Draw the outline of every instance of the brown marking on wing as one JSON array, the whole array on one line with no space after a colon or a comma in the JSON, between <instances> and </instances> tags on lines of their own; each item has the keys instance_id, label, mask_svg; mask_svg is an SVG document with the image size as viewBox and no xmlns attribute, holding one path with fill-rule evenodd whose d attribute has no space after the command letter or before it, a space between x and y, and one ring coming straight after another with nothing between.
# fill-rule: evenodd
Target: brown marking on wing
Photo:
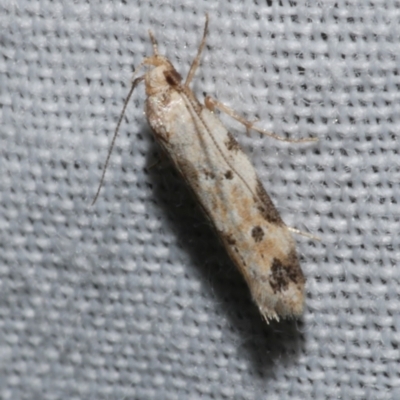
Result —
<instances>
[{"instance_id":1,"label":"brown marking on wing","mask_svg":"<svg viewBox=\"0 0 400 400\"><path fill-rule=\"evenodd\" d=\"M155 124L154 121L158 121L156 114L152 109L151 107L147 107L146 111L146 115L150 125L152 127L153 133L155 137L161 144L165 143L169 143L170 133L165 130L165 126L162 124Z\"/></svg>"},{"instance_id":2,"label":"brown marking on wing","mask_svg":"<svg viewBox=\"0 0 400 400\"><path fill-rule=\"evenodd\" d=\"M166 108L168 107L171 102L171 98L174 92L174 89L172 88L168 88L170 89L166 90L159 94L160 101L163 107Z\"/></svg>"},{"instance_id":3,"label":"brown marking on wing","mask_svg":"<svg viewBox=\"0 0 400 400\"><path fill-rule=\"evenodd\" d=\"M153 130L156 139L164 143L168 143L172 133L166 131L166 128L162 118L160 118L159 111L155 110L152 102L147 99L145 106L145 113L148 121ZM170 88L163 92L159 97L162 108L167 109L171 101L171 99L174 89Z\"/></svg>"},{"instance_id":4,"label":"brown marking on wing","mask_svg":"<svg viewBox=\"0 0 400 400\"><path fill-rule=\"evenodd\" d=\"M182 79L181 75L174 69L168 69L170 70L165 70L164 73L165 78L168 84L172 86L177 86L181 84Z\"/></svg>"},{"instance_id":5,"label":"brown marking on wing","mask_svg":"<svg viewBox=\"0 0 400 400\"><path fill-rule=\"evenodd\" d=\"M215 178L215 174L211 171L204 169L204 173L207 179L213 179Z\"/></svg>"},{"instance_id":6,"label":"brown marking on wing","mask_svg":"<svg viewBox=\"0 0 400 400\"><path fill-rule=\"evenodd\" d=\"M226 179L230 180L233 179L233 174L231 170L228 170L224 175Z\"/></svg>"},{"instance_id":7,"label":"brown marking on wing","mask_svg":"<svg viewBox=\"0 0 400 400\"><path fill-rule=\"evenodd\" d=\"M282 225L284 224L281 218L272 201L262 185L259 179L257 177L256 196L257 194L256 202L258 205L258 209L262 215L265 220L272 224L278 225Z\"/></svg>"},{"instance_id":8,"label":"brown marking on wing","mask_svg":"<svg viewBox=\"0 0 400 400\"><path fill-rule=\"evenodd\" d=\"M281 292L288 289L289 285L291 282L299 286L305 284L305 279L300 267L295 251L293 249L289 254L284 261L274 258L272 264L271 269L271 273L269 281L274 293Z\"/></svg>"},{"instance_id":9,"label":"brown marking on wing","mask_svg":"<svg viewBox=\"0 0 400 400\"><path fill-rule=\"evenodd\" d=\"M228 218L239 218L239 220L243 222L243 226L247 226L246 231L248 232L253 227L259 224L257 221L260 221L260 216L254 210L258 202L254 203L254 199L246 194L243 190L243 185L239 181L236 185L234 180L232 186L229 181L229 199L231 199L230 204L224 203L226 208L232 213L231 216ZM252 246L250 242L246 240L246 241L242 243L242 246L246 246L247 252L248 246ZM232 202L234 205L234 214L232 212L231 207Z\"/></svg>"},{"instance_id":10,"label":"brown marking on wing","mask_svg":"<svg viewBox=\"0 0 400 400\"><path fill-rule=\"evenodd\" d=\"M240 149L240 145L239 144L232 134L229 131L227 134L228 137L225 143L226 146L229 151L237 151Z\"/></svg>"},{"instance_id":11,"label":"brown marking on wing","mask_svg":"<svg viewBox=\"0 0 400 400\"><path fill-rule=\"evenodd\" d=\"M198 172L196 168L189 160L185 159L180 159L178 164L177 165L178 168L182 175L195 192L198 188Z\"/></svg>"},{"instance_id":12,"label":"brown marking on wing","mask_svg":"<svg viewBox=\"0 0 400 400\"><path fill-rule=\"evenodd\" d=\"M257 226L252 229L251 234L254 239L256 243L260 242L263 238L264 237L264 233L263 229L259 226Z\"/></svg>"},{"instance_id":13,"label":"brown marking on wing","mask_svg":"<svg viewBox=\"0 0 400 400\"><path fill-rule=\"evenodd\" d=\"M234 246L236 244L236 240L232 237L232 235L228 233L227 235L226 233L226 238L227 242L229 245Z\"/></svg>"},{"instance_id":14,"label":"brown marking on wing","mask_svg":"<svg viewBox=\"0 0 400 400\"><path fill-rule=\"evenodd\" d=\"M246 260L244 258L241 253L236 240L231 233L224 233L219 231L220 236L223 240L223 242L228 253L236 266L243 275L246 276L247 266Z\"/></svg>"},{"instance_id":15,"label":"brown marking on wing","mask_svg":"<svg viewBox=\"0 0 400 400\"><path fill-rule=\"evenodd\" d=\"M163 134L159 134L161 133L153 129L153 131L154 135L158 141L165 143L169 143L169 140L171 135L170 133L165 131Z\"/></svg>"}]
</instances>

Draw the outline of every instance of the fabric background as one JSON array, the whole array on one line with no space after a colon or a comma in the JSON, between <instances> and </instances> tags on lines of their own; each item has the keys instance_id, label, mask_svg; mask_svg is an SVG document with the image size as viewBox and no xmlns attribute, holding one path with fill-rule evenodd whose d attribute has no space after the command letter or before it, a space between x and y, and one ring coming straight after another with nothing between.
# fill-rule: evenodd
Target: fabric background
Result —
<instances>
[{"instance_id":1,"label":"fabric background","mask_svg":"<svg viewBox=\"0 0 400 400\"><path fill-rule=\"evenodd\" d=\"M399 229L400 1L193 1L98 1L2 0L0 6L0 247L0 398L5 399L337 399L400 399L400 240ZM252 120L258 117L260 126L291 138L318 136L317 144L286 144L252 133L248 138L242 126L221 115L251 158L287 225L321 236L319 242L296 236L307 287L306 311L302 320L265 324L253 303L246 287L177 173L164 161L151 168L162 156L143 115L144 95L143 86L135 92L124 119L99 200L91 206L114 129L135 68L152 51L147 31L154 30L162 51L185 77L201 38L206 12L210 15L209 37L193 87L201 102L207 92Z\"/></svg>"}]
</instances>

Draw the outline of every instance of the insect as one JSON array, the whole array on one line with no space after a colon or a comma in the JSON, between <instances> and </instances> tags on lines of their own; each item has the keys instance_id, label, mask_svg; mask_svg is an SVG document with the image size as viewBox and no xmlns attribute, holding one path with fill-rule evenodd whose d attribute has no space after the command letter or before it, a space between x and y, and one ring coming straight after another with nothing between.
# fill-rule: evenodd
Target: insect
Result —
<instances>
[{"instance_id":1,"label":"insect","mask_svg":"<svg viewBox=\"0 0 400 400\"><path fill-rule=\"evenodd\" d=\"M204 105L200 104L189 86L199 65L208 29L207 14L203 36L185 82L167 58L159 54L156 40L153 34L149 32L154 54L144 59L139 67L150 67L143 75L135 79L126 100L111 143L99 187L93 202L98 198L119 128L129 100L136 86L144 80L146 96L145 112L156 139L193 192L215 229L231 258L247 282L253 299L265 320L299 316L303 313L305 279L299 264L294 241L289 228L285 225L258 177L254 168L234 137L214 114L215 107L221 109L251 129L284 141L297 141L285 139L256 127L219 102L207 96ZM296 142L315 141L315 138L306 138Z\"/></svg>"}]
</instances>

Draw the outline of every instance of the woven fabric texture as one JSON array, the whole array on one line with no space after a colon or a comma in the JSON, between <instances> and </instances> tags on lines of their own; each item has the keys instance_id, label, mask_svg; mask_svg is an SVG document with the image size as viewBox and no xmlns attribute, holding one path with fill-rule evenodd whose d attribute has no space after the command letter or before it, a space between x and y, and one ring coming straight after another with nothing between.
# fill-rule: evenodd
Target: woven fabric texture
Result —
<instances>
[{"instance_id":1,"label":"woven fabric texture","mask_svg":"<svg viewBox=\"0 0 400 400\"><path fill-rule=\"evenodd\" d=\"M400 399L400 237L399 233L400 171L399 143L400 121L400 1L383 1L193 1L90 1L6 0L0 3L0 386L0 399L340 399ZM287 224L320 237L320 242L296 235L297 246L307 283L306 309L302 319L265 324L253 303L247 288L186 187L157 146L144 114L145 93L140 85L129 104L98 201L91 207L111 139L135 69L152 50L147 30L153 29L161 50L185 77L200 41L207 11L210 19L208 42L192 87L201 102L208 93L275 134L293 138L318 136L316 144L285 144L246 130L227 116L220 116L252 159L264 185Z\"/></svg>"}]
</instances>

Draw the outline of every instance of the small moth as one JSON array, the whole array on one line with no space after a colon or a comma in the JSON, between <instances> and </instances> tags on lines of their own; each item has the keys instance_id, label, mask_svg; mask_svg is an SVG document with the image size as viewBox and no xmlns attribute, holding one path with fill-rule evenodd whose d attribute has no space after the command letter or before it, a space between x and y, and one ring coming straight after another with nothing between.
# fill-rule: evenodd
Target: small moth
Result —
<instances>
[{"instance_id":1,"label":"small moth","mask_svg":"<svg viewBox=\"0 0 400 400\"><path fill-rule=\"evenodd\" d=\"M149 33L153 48L153 55L145 58L139 67L149 66L148 71L134 80L120 116L105 164L101 181L93 202L97 199L104 179L105 173L120 125L129 100L137 84L144 81L147 98L145 112L156 139L196 196L198 201L214 227L231 258L247 282L253 298L266 321L282 317L301 316L304 306L304 291L305 279L299 264L294 241L289 229L284 223L257 175L254 168L234 137L224 126L213 112L215 108L221 109L243 123L246 127L281 140L294 142L257 128L214 99L207 97L203 106L191 91L189 85L199 65L200 56L205 44L208 25L207 14L202 40L185 82L167 58L159 54L156 40L151 32ZM298 141L315 141L314 137Z\"/></svg>"}]
</instances>

